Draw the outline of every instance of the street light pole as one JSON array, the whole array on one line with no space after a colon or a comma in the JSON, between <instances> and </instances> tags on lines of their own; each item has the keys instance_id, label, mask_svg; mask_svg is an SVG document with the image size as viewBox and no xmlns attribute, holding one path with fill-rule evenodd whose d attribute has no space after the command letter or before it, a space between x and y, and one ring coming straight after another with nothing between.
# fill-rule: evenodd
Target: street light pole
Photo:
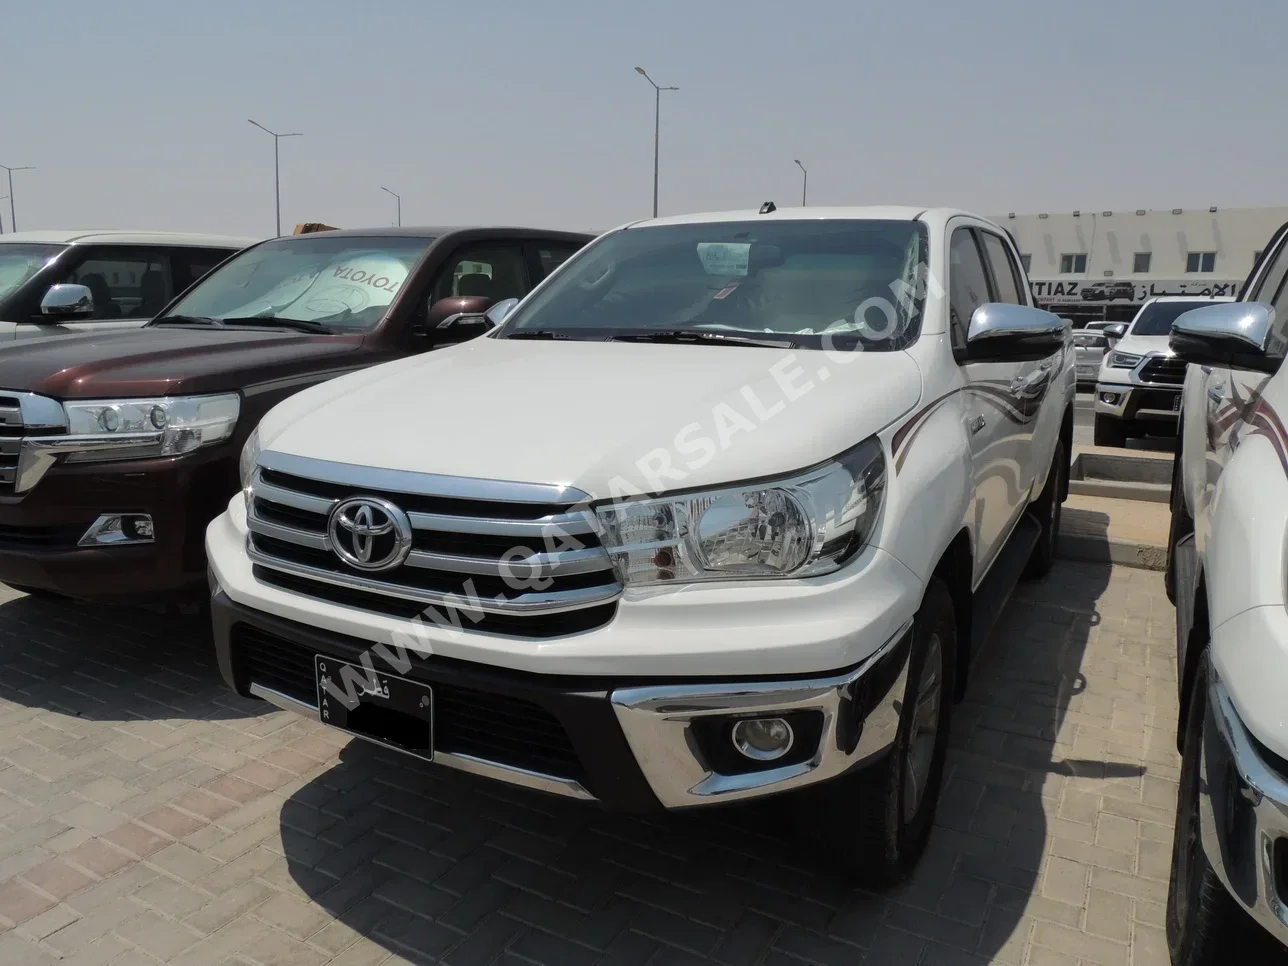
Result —
<instances>
[{"instance_id":1,"label":"street light pole","mask_svg":"<svg viewBox=\"0 0 1288 966\"><path fill-rule=\"evenodd\" d=\"M391 195L396 199L397 207L397 225L401 227L401 200L400 195L394 192L389 188L381 186L381 190L385 191Z\"/></svg>"},{"instance_id":2,"label":"street light pole","mask_svg":"<svg viewBox=\"0 0 1288 966\"><path fill-rule=\"evenodd\" d=\"M274 139L275 194L276 222L276 236L281 237L280 202L280 178L279 143L281 138L303 136L299 133L287 133L279 134L270 130L252 119L247 119L251 124L271 135Z\"/></svg>"},{"instance_id":3,"label":"street light pole","mask_svg":"<svg viewBox=\"0 0 1288 966\"><path fill-rule=\"evenodd\" d=\"M644 68L636 66L635 70L649 82L655 89L655 144L653 174L653 218L658 217L658 189L660 118L660 93L665 90L676 90L680 88L671 86L664 87L660 86L649 77Z\"/></svg>"},{"instance_id":4,"label":"street light pole","mask_svg":"<svg viewBox=\"0 0 1288 966\"><path fill-rule=\"evenodd\" d=\"M795 162L800 168L803 174L802 195L802 206L806 206L807 188L807 181L808 175L807 171L799 159L795 160Z\"/></svg>"},{"instance_id":5,"label":"street light pole","mask_svg":"<svg viewBox=\"0 0 1288 966\"><path fill-rule=\"evenodd\" d=\"M7 196L10 203L11 215L10 232L16 232L16 219L13 194L13 183L12 176L14 171L33 170L32 166L9 167L11 166L0 165L7 172L8 178L8 187L9 195Z\"/></svg>"}]
</instances>

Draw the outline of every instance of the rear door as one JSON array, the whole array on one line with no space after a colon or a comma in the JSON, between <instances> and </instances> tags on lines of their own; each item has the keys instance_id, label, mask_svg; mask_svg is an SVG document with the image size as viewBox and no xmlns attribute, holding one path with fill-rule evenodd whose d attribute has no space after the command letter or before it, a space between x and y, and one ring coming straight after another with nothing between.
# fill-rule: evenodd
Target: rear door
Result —
<instances>
[{"instance_id":1,"label":"rear door","mask_svg":"<svg viewBox=\"0 0 1288 966\"><path fill-rule=\"evenodd\" d=\"M66 270L53 278L50 284L67 283L83 285L90 289L95 304L91 316L68 321L48 321L38 313L17 327L17 338L35 338L75 332L104 331L142 326L173 298L175 291L175 268L171 251L159 246L115 246L85 246L83 251L78 247Z\"/></svg>"}]
</instances>

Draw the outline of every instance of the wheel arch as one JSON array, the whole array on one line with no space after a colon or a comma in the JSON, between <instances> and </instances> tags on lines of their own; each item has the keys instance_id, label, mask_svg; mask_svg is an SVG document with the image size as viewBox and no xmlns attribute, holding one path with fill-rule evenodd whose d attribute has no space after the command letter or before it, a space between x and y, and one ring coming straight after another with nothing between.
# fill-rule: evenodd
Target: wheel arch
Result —
<instances>
[{"instance_id":1,"label":"wheel arch","mask_svg":"<svg viewBox=\"0 0 1288 966\"><path fill-rule=\"evenodd\" d=\"M932 575L945 583L952 598L957 634L956 668L954 678L954 700L959 701L964 697L969 670L971 650L970 641L973 615L972 602L973 549L970 533L964 526L956 534L937 562Z\"/></svg>"}]
</instances>

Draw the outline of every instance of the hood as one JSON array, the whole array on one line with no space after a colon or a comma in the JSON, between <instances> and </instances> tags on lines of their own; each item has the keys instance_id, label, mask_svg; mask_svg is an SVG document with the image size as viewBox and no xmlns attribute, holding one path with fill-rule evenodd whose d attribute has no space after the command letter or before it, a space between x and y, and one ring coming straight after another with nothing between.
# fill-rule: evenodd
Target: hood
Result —
<instances>
[{"instance_id":1,"label":"hood","mask_svg":"<svg viewBox=\"0 0 1288 966\"><path fill-rule=\"evenodd\" d=\"M359 465L465 477L573 486L597 499L732 482L789 473L828 459L884 428L915 407L922 393L921 373L907 352L835 353L746 347L481 339L355 373L299 393L272 409L259 425L263 450Z\"/></svg>"},{"instance_id":2,"label":"hood","mask_svg":"<svg viewBox=\"0 0 1288 966\"><path fill-rule=\"evenodd\" d=\"M11 343L0 349L0 390L29 391L62 399L154 395L235 390L266 380L340 364L362 343L360 336L324 336L268 330L156 327L111 332L76 334Z\"/></svg>"}]
</instances>

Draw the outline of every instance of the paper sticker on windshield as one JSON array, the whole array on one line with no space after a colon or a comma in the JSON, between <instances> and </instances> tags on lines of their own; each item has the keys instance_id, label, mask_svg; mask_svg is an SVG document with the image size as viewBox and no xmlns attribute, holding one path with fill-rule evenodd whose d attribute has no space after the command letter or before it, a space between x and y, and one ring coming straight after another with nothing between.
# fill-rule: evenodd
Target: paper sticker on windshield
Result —
<instances>
[{"instance_id":1,"label":"paper sticker on windshield","mask_svg":"<svg viewBox=\"0 0 1288 966\"><path fill-rule=\"evenodd\" d=\"M698 243L697 249L706 273L714 275L747 275L750 243Z\"/></svg>"}]
</instances>

